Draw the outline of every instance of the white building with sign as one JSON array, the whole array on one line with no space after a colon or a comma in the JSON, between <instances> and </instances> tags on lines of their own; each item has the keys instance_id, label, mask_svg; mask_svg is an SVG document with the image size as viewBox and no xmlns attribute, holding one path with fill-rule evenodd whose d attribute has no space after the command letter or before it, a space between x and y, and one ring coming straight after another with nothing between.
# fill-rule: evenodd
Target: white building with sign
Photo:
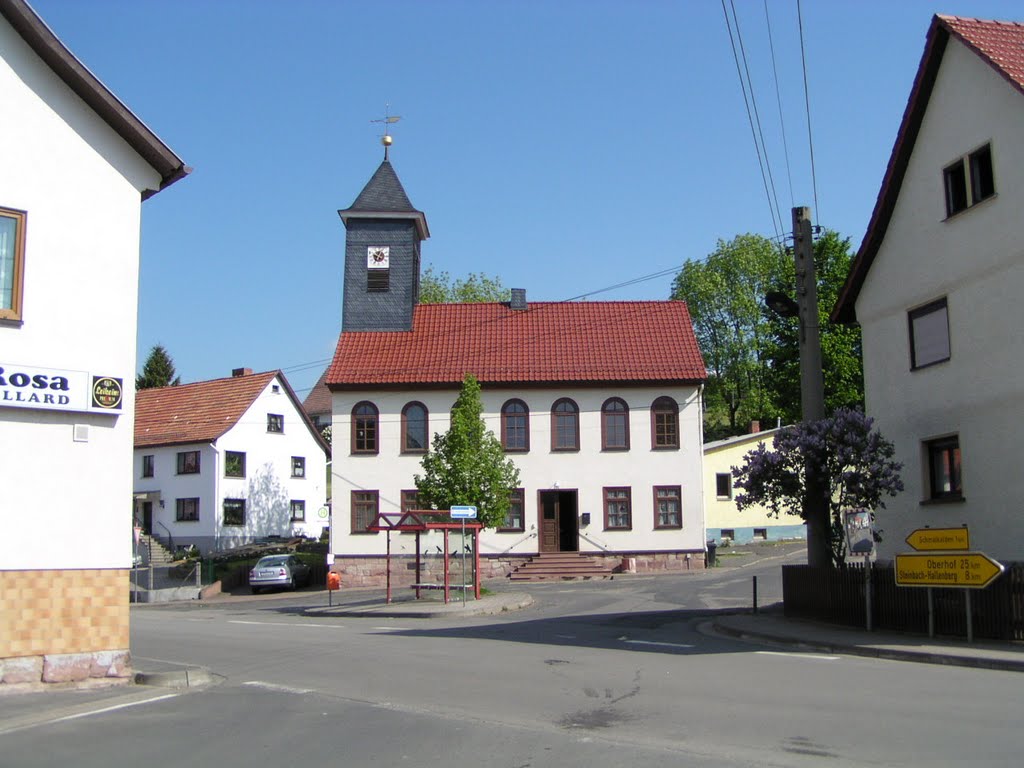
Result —
<instances>
[{"instance_id":1,"label":"white building with sign","mask_svg":"<svg viewBox=\"0 0 1024 768\"><path fill-rule=\"evenodd\" d=\"M130 671L128 585L132 554L130 514L135 359L142 201L187 174L185 164L83 66L23 0L0 0L0 95L5 115L0 127L0 391L0 689L100 678L126 680Z\"/></svg>"}]
</instances>

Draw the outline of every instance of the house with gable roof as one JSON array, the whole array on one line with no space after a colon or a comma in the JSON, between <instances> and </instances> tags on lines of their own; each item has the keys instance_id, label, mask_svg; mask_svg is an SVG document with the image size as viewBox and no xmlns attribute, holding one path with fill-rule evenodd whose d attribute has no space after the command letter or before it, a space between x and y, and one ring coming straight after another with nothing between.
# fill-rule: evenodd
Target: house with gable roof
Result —
<instances>
[{"instance_id":1,"label":"house with gable roof","mask_svg":"<svg viewBox=\"0 0 1024 768\"><path fill-rule=\"evenodd\" d=\"M236 369L231 377L180 385L138 391L135 426L134 491L136 524L172 550L193 544L203 553L233 548L268 536L293 537L319 537L329 520L321 514L326 502L326 464L329 447L306 416L286 377L279 370L254 374L250 369Z\"/></svg>"},{"instance_id":2,"label":"house with gable roof","mask_svg":"<svg viewBox=\"0 0 1024 768\"><path fill-rule=\"evenodd\" d=\"M1020 560L1024 554L1024 490L1012 480L1019 473L1017 419L1024 407L1024 336L1017 327L1024 281L1024 24L936 15L928 31L925 48L868 229L832 314L833 322L857 322L862 327L866 408L883 434L894 442L906 490L876 514L884 538L877 551L884 559L907 549L903 539L914 529L968 526L971 547L1003 560Z\"/></svg>"},{"instance_id":3,"label":"house with gable roof","mask_svg":"<svg viewBox=\"0 0 1024 768\"><path fill-rule=\"evenodd\" d=\"M806 538L806 525L799 517L786 515L774 516L763 506L755 505L740 511L737 507L733 482L732 468L742 465L747 454L766 442L770 448L773 439L781 431L782 427L761 431L759 422L753 422L749 433L704 444L704 496L707 539L721 545L726 542L741 544L759 541L776 541Z\"/></svg>"},{"instance_id":4,"label":"house with gable roof","mask_svg":"<svg viewBox=\"0 0 1024 768\"><path fill-rule=\"evenodd\" d=\"M132 559L127 502L131 489L131 463L142 202L188 175L190 168L84 66L24 0L0 0L0 94L5 112L0 124L0 571L0 693L43 685L131 681L129 582Z\"/></svg>"},{"instance_id":5,"label":"house with gable roof","mask_svg":"<svg viewBox=\"0 0 1024 768\"><path fill-rule=\"evenodd\" d=\"M702 388L706 373L686 305L677 301L527 302L525 291L515 290L509 303L419 305L420 243L429 236L425 215L412 206L386 154L383 162L350 208L339 211L346 228L342 332L325 381L332 395L333 568L348 585L376 584L383 578L386 554L415 556L413 536L401 536L389 545L386 533L366 531L378 514L419 508L414 476L434 434L446 432L464 375L473 374L482 386L483 418L520 471L521 486L514 491L512 508L501 527L483 532L480 543L482 577L504 576L539 554L585 555L606 571L628 562L640 571L702 569L705 549L702 491Z\"/></svg>"}]
</instances>

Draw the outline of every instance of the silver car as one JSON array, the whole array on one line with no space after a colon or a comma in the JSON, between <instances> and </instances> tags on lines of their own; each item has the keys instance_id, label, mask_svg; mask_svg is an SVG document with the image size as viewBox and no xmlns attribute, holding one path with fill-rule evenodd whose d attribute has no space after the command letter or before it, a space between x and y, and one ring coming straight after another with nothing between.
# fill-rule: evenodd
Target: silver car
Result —
<instances>
[{"instance_id":1,"label":"silver car","mask_svg":"<svg viewBox=\"0 0 1024 768\"><path fill-rule=\"evenodd\" d=\"M262 557L250 571L249 576L249 583L253 594L257 594L261 590L265 588L275 588L294 589L299 586L308 586L311 578L311 570L309 566L295 555L278 554Z\"/></svg>"}]
</instances>

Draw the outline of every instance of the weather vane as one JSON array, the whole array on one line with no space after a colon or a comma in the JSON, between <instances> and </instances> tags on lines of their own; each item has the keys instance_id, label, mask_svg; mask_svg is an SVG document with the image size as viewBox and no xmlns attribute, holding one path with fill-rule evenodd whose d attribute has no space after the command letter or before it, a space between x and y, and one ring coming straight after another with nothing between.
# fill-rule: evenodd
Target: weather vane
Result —
<instances>
[{"instance_id":1,"label":"weather vane","mask_svg":"<svg viewBox=\"0 0 1024 768\"><path fill-rule=\"evenodd\" d=\"M389 126L399 121L402 117L395 115L389 115L390 104L386 102L385 117L381 119L376 119L369 121L372 123L380 123L384 124L384 133L381 138L381 142L385 149L385 160L388 160L388 150L393 141L389 131Z\"/></svg>"}]
</instances>

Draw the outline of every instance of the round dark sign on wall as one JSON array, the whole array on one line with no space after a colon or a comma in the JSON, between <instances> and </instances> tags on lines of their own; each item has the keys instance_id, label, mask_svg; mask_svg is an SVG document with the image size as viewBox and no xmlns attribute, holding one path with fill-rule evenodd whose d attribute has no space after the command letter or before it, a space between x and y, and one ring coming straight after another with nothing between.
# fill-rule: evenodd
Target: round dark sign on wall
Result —
<instances>
[{"instance_id":1,"label":"round dark sign on wall","mask_svg":"<svg viewBox=\"0 0 1024 768\"><path fill-rule=\"evenodd\" d=\"M94 407L106 409L120 409L123 396L122 379L118 378L93 376L92 403Z\"/></svg>"}]
</instances>

